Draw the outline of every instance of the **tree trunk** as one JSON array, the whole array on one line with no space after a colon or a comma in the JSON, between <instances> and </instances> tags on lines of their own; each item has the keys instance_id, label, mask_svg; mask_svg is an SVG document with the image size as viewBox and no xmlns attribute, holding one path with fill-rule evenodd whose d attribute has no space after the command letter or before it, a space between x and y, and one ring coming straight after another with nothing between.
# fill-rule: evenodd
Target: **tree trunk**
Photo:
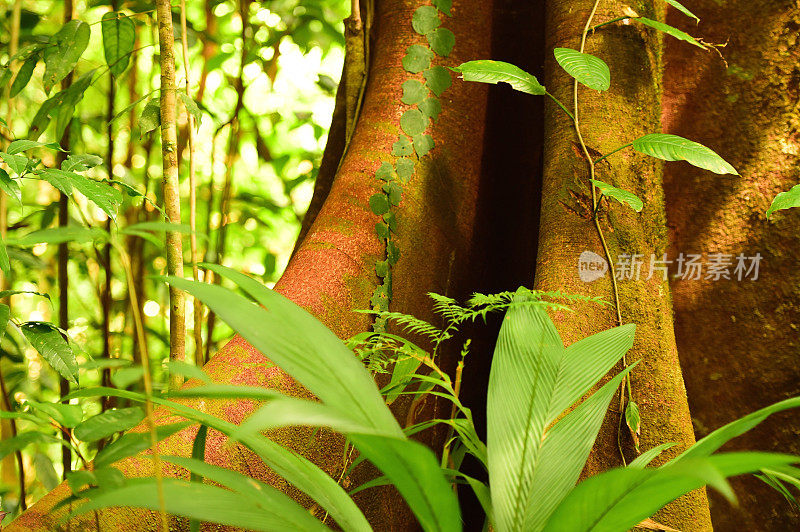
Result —
<instances>
[{"instance_id":1,"label":"tree trunk","mask_svg":"<svg viewBox=\"0 0 800 532\"><path fill-rule=\"evenodd\" d=\"M545 117L544 176L539 246L535 288L596 296L615 302L609 274L588 284L580 279L578 267L581 254L586 251L606 256L592 218L592 194L589 184L588 164L579 146L572 121L560 108L548 101ZM680 444L664 454L661 462L676 455L695 441L674 337L668 284L658 273L647 280L647 262L639 280L618 280L621 321L637 324L635 345L628 355L628 362L641 361L632 373L633 397L641 412L641 448L645 450L669 441ZM606 26L588 38L586 52L604 58L612 72L610 90L600 93L579 85L578 91L580 118L584 139L591 152L604 154L646 133L660 132L661 36L639 25L618 25ZM646 204L641 214L618 203L602 206L598 214L613 262L622 254L642 254L646 262L652 254L660 259L666 248L661 163L628 149L597 165L597 179L637 194ZM593 7L594 0L551 0L547 5L547 59L545 66L545 86L562 102L572 102L573 81L554 60L551 50L556 47L579 48L580 35ZM610 409L584 474L594 474L622 464L621 452L634 457L630 432L620 420L620 412ZM553 317L566 345L618 324L613 306L586 304L574 306L575 312L558 312ZM700 490L673 503L659 514L656 520L681 530L711 530L706 495ZM622 2L603 1L591 25L618 17L622 10ZM652 1L637 5L642 17L659 18Z\"/></svg>"},{"instance_id":2,"label":"tree trunk","mask_svg":"<svg viewBox=\"0 0 800 532\"><path fill-rule=\"evenodd\" d=\"M708 145L732 163L742 176L714 176L684 164L668 165L665 174L668 223L672 240L671 258L683 253L720 253L762 257L758 280L677 280L673 286L676 336L698 437L758 408L800 394L800 366L798 362L800 287L799 214L797 210L777 212L769 222L764 214L776 194L800 182L800 115L798 109L800 66L800 6L793 0L753 2L738 0L724 3L702 0L690 7L702 19L698 27L675 16L667 22L715 43L728 43L721 51L728 68L718 55L667 42L663 117L664 129ZM779 493L749 475L732 480L740 505L736 508L711 491L712 515L717 530L799 530L800 516ZM800 454L800 416L795 410L774 416L727 446L727 450L758 450Z\"/></svg>"}]
</instances>

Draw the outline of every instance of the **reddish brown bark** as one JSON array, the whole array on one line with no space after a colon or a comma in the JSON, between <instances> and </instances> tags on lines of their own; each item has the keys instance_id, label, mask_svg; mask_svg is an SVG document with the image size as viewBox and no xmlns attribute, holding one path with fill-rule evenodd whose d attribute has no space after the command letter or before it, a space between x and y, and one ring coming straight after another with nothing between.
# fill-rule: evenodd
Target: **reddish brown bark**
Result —
<instances>
[{"instance_id":1,"label":"reddish brown bark","mask_svg":"<svg viewBox=\"0 0 800 532\"><path fill-rule=\"evenodd\" d=\"M800 6L794 1L743 1L720 2L705 0L692 3L691 8L701 19L699 26L673 13L668 22L712 42L728 44L721 51L728 68L718 56L675 41L667 41L663 120L665 131L678 134L710 146L735 166L742 177L711 175L679 162L666 166L667 218L672 238L671 259L682 253L762 254L758 280L676 280L673 284L676 335L696 431L699 437L738 417L787 397L800 395L800 365L797 352L800 345L800 249L798 245L799 211L781 211L768 222L764 214L774 196L800 182L800 115L798 109L800 70ZM754 530L782 531L800 529L800 517L777 492L753 477L743 477L733 482L741 507L734 508L716 493L711 492L712 516L717 531ZM733 441L725 450L761 450L800 454L800 413L791 411L773 417L751 432Z\"/></svg>"}]
</instances>

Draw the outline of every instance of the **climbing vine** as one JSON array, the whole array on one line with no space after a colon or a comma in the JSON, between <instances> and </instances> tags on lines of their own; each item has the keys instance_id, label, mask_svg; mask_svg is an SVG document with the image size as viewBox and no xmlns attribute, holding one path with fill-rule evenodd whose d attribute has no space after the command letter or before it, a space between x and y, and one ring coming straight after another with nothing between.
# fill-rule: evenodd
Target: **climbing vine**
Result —
<instances>
[{"instance_id":1,"label":"climbing vine","mask_svg":"<svg viewBox=\"0 0 800 532\"><path fill-rule=\"evenodd\" d=\"M431 124L436 121L441 110L440 95L452 85L451 73L443 66L432 64L436 57L448 57L455 44L455 37L452 31L441 26L442 22L441 14L451 16L451 0L434 0L431 5L422 5L412 15L412 27L416 33L426 38L428 44L414 44L408 47L402 62L403 68L413 76L403 82L401 103L410 107L399 118L400 131L391 151L392 161L383 161L375 173L381 188L369 198L370 210L381 219L375 224L376 235L384 244L383 258L375 263L375 272L380 281L374 291L370 302L372 310L378 312L388 311L392 295L392 268L399 260L401 252L394 237L399 229L395 209L402 200L403 188L414 176L418 162L434 148L435 144L431 135L426 132ZM384 332L386 324L386 316L378 315L373 326L375 332Z\"/></svg>"}]
</instances>

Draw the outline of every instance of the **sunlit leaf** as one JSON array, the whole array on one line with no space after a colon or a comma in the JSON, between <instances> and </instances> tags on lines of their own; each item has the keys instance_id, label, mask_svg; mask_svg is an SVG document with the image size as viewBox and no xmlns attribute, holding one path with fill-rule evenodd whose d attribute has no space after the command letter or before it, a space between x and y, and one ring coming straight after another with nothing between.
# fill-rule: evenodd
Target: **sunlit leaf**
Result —
<instances>
[{"instance_id":1,"label":"sunlit leaf","mask_svg":"<svg viewBox=\"0 0 800 532\"><path fill-rule=\"evenodd\" d=\"M151 435L149 431L144 432L128 433L122 435L112 443L104 447L96 456L94 460L94 464L96 468L104 468L118 461L128 457L133 456L149 448L151 444ZM156 428L156 440L159 441L188 427L193 424L191 420L167 425L163 425Z\"/></svg>"},{"instance_id":2,"label":"sunlit leaf","mask_svg":"<svg viewBox=\"0 0 800 532\"><path fill-rule=\"evenodd\" d=\"M78 20L73 20L68 22L51 38L50 43L44 50L45 72L43 78L45 92L49 93L54 85L67 76L74 68L89 43L90 35L90 26L85 22Z\"/></svg>"},{"instance_id":3,"label":"sunlit leaf","mask_svg":"<svg viewBox=\"0 0 800 532\"><path fill-rule=\"evenodd\" d=\"M33 443L51 444L61 442L58 438L37 430L24 432L14 437L0 441L0 459L4 458L10 454L24 448Z\"/></svg>"},{"instance_id":4,"label":"sunlit leaf","mask_svg":"<svg viewBox=\"0 0 800 532\"><path fill-rule=\"evenodd\" d=\"M768 220L774 212L780 210L789 209L795 207L800 207L800 184L793 186L789 191L779 193L773 200L771 205L765 214Z\"/></svg>"},{"instance_id":5,"label":"sunlit leaf","mask_svg":"<svg viewBox=\"0 0 800 532\"><path fill-rule=\"evenodd\" d=\"M698 23L700 19L688 9L676 0L663 0L684 14L694 19L695 19Z\"/></svg>"},{"instance_id":6,"label":"sunlit leaf","mask_svg":"<svg viewBox=\"0 0 800 532\"><path fill-rule=\"evenodd\" d=\"M12 98L18 95L27 85L30 79L38 61L38 56L32 56L26 60L18 70L10 89L10 97Z\"/></svg>"},{"instance_id":7,"label":"sunlit leaf","mask_svg":"<svg viewBox=\"0 0 800 532\"><path fill-rule=\"evenodd\" d=\"M21 204L22 200L21 194L21 190L18 183L12 178L9 175L4 169L0 168L0 190L13 197Z\"/></svg>"},{"instance_id":8,"label":"sunlit leaf","mask_svg":"<svg viewBox=\"0 0 800 532\"><path fill-rule=\"evenodd\" d=\"M50 324L39 322L28 322L21 325L21 329L25 337L41 356L63 377L74 384L78 384L78 369L75 355L71 347L60 331Z\"/></svg>"},{"instance_id":9,"label":"sunlit leaf","mask_svg":"<svg viewBox=\"0 0 800 532\"><path fill-rule=\"evenodd\" d=\"M546 89L539 83L536 77L509 63L490 60L476 60L463 63L452 70L460 73L462 78L466 81L471 81L496 84L500 82L508 83L515 90L535 95L546 95Z\"/></svg>"},{"instance_id":10,"label":"sunlit leaf","mask_svg":"<svg viewBox=\"0 0 800 532\"><path fill-rule=\"evenodd\" d=\"M676 28L661 22L643 17L639 17L633 19L675 38L687 42L703 49L707 48L696 39L690 35Z\"/></svg>"},{"instance_id":11,"label":"sunlit leaf","mask_svg":"<svg viewBox=\"0 0 800 532\"><path fill-rule=\"evenodd\" d=\"M131 54L134 48L135 40L135 27L132 18L118 12L106 12L101 19L101 28L105 58L111 73L118 78L126 69L129 63Z\"/></svg>"},{"instance_id":12,"label":"sunlit leaf","mask_svg":"<svg viewBox=\"0 0 800 532\"><path fill-rule=\"evenodd\" d=\"M554 54L556 59L559 64L566 72L580 83L590 88L600 91L608 90L610 86L610 71L608 65L601 59L595 56L567 48L554 48Z\"/></svg>"},{"instance_id":13,"label":"sunlit leaf","mask_svg":"<svg viewBox=\"0 0 800 532\"><path fill-rule=\"evenodd\" d=\"M160 106L159 99L155 98L149 100L141 114L138 122L140 139L160 126Z\"/></svg>"},{"instance_id":14,"label":"sunlit leaf","mask_svg":"<svg viewBox=\"0 0 800 532\"><path fill-rule=\"evenodd\" d=\"M629 205L634 210L639 213L643 208L643 202L638 196L626 190L618 188L598 180L592 179L591 181L593 185L597 187L603 195L615 199L621 203Z\"/></svg>"},{"instance_id":15,"label":"sunlit leaf","mask_svg":"<svg viewBox=\"0 0 800 532\"><path fill-rule=\"evenodd\" d=\"M81 421L83 416L83 412L80 405L53 403L42 403L29 400L28 403L35 409L45 414L50 417L63 427L71 428L77 426Z\"/></svg>"},{"instance_id":16,"label":"sunlit leaf","mask_svg":"<svg viewBox=\"0 0 800 532\"><path fill-rule=\"evenodd\" d=\"M712 150L700 144L676 135L656 133L645 135L633 141L632 147L642 153L667 161L674 161L683 160L697 167L705 169L718 174L731 174L738 175L737 171L728 163Z\"/></svg>"},{"instance_id":17,"label":"sunlit leaf","mask_svg":"<svg viewBox=\"0 0 800 532\"><path fill-rule=\"evenodd\" d=\"M118 432L133 428L143 420L145 415L143 409L139 407L132 407L107 410L87 419L76 426L73 432L75 437L82 441L89 442L99 440L110 436Z\"/></svg>"}]
</instances>

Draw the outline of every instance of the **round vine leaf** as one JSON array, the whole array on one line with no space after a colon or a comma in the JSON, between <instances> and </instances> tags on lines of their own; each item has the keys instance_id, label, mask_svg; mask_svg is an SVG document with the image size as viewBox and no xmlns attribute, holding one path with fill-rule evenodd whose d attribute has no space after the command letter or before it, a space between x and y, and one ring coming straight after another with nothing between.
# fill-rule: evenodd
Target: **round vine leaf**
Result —
<instances>
[{"instance_id":1,"label":"round vine leaf","mask_svg":"<svg viewBox=\"0 0 800 532\"><path fill-rule=\"evenodd\" d=\"M438 118L438 116L441 111L441 104L438 99L434 98L426 98L425 100L418 104L418 109L427 117L434 121Z\"/></svg>"},{"instance_id":2,"label":"round vine leaf","mask_svg":"<svg viewBox=\"0 0 800 532\"><path fill-rule=\"evenodd\" d=\"M514 90L534 95L546 95L546 88L538 82L537 78L514 65L505 62L489 60L476 60L464 63L452 69L460 73L464 81L471 81L496 84L500 82L508 83Z\"/></svg>"},{"instance_id":3,"label":"round vine leaf","mask_svg":"<svg viewBox=\"0 0 800 532\"><path fill-rule=\"evenodd\" d=\"M451 86L452 82L450 74L446 68L442 66L435 66L425 71L423 75L426 80L426 84L437 97L441 95L445 90Z\"/></svg>"},{"instance_id":4,"label":"round vine leaf","mask_svg":"<svg viewBox=\"0 0 800 532\"><path fill-rule=\"evenodd\" d=\"M384 184L382 188L388 197L389 201L391 205L395 206L399 205L402 197L402 192L403 190L401 186L394 182Z\"/></svg>"},{"instance_id":5,"label":"round vine leaf","mask_svg":"<svg viewBox=\"0 0 800 532\"><path fill-rule=\"evenodd\" d=\"M380 311L384 311L388 310L388 300L389 300L386 287L383 285L378 285L374 291L370 302L373 308Z\"/></svg>"},{"instance_id":6,"label":"round vine leaf","mask_svg":"<svg viewBox=\"0 0 800 532\"><path fill-rule=\"evenodd\" d=\"M376 172L375 175L376 178L383 181L390 181L392 178L392 172L395 170L391 163L383 162Z\"/></svg>"},{"instance_id":7,"label":"round vine leaf","mask_svg":"<svg viewBox=\"0 0 800 532\"><path fill-rule=\"evenodd\" d=\"M414 173L415 166L413 161L411 159L403 158L397 160L396 164L397 172L398 177L401 183L405 184L410 180Z\"/></svg>"},{"instance_id":8,"label":"round vine leaf","mask_svg":"<svg viewBox=\"0 0 800 532\"><path fill-rule=\"evenodd\" d=\"M434 54L429 48L416 44L408 47L406 55L403 57L402 62L403 66L408 72L415 73L421 72L429 67Z\"/></svg>"},{"instance_id":9,"label":"round vine leaf","mask_svg":"<svg viewBox=\"0 0 800 532\"><path fill-rule=\"evenodd\" d=\"M392 155L400 157L409 156L413 154L414 150L413 146L407 137L401 135L398 140L393 144L392 151Z\"/></svg>"},{"instance_id":10,"label":"round vine leaf","mask_svg":"<svg viewBox=\"0 0 800 532\"><path fill-rule=\"evenodd\" d=\"M389 228L387 224L381 222L375 223L375 229L377 236L381 239L385 239L389 238Z\"/></svg>"},{"instance_id":11,"label":"round vine leaf","mask_svg":"<svg viewBox=\"0 0 800 532\"><path fill-rule=\"evenodd\" d=\"M448 16L452 16L451 15L452 0L433 0L433 4L443 13Z\"/></svg>"},{"instance_id":12,"label":"round vine leaf","mask_svg":"<svg viewBox=\"0 0 800 532\"><path fill-rule=\"evenodd\" d=\"M448 57L455 44L455 35L449 29L443 28L439 28L427 34L428 43L433 51L437 54L443 57Z\"/></svg>"},{"instance_id":13,"label":"round vine leaf","mask_svg":"<svg viewBox=\"0 0 800 532\"><path fill-rule=\"evenodd\" d=\"M412 17L412 26L415 31L421 35L425 35L434 30L440 25L440 21L437 8L433 6L423 5L415 11Z\"/></svg>"},{"instance_id":14,"label":"round vine leaf","mask_svg":"<svg viewBox=\"0 0 800 532\"><path fill-rule=\"evenodd\" d=\"M566 72L580 83L590 88L600 91L608 90L610 86L610 70L606 63L601 59L593 55L584 53L568 48L554 48L554 54L556 59L559 64Z\"/></svg>"},{"instance_id":15,"label":"round vine leaf","mask_svg":"<svg viewBox=\"0 0 800 532\"><path fill-rule=\"evenodd\" d=\"M634 140L632 144L633 148L642 153L667 161L683 160L697 167L705 169L718 174L729 174L740 175L733 167L712 150L700 144L676 135L666 134L648 134Z\"/></svg>"},{"instance_id":16,"label":"round vine leaf","mask_svg":"<svg viewBox=\"0 0 800 532\"><path fill-rule=\"evenodd\" d=\"M369 202L370 207L373 213L377 215L381 215L389 211L389 203L388 199L385 194L381 193L376 193L370 197Z\"/></svg>"},{"instance_id":17,"label":"round vine leaf","mask_svg":"<svg viewBox=\"0 0 800 532\"><path fill-rule=\"evenodd\" d=\"M788 191L779 193L774 199L769 209L767 210L766 215L767 219L769 219L774 211L788 209L795 207L800 207L800 183Z\"/></svg>"},{"instance_id":18,"label":"round vine leaf","mask_svg":"<svg viewBox=\"0 0 800 532\"><path fill-rule=\"evenodd\" d=\"M407 80L402 84L403 94L401 101L407 105L416 105L421 103L427 96L427 90L421 82L417 80Z\"/></svg>"},{"instance_id":19,"label":"round vine leaf","mask_svg":"<svg viewBox=\"0 0 800 532\"><path fill-rule=\"evenodd\" d=\"M401 255L399 249L394 242L390 240L387 243L387 259L390 265L395 265L398 261Z\"/></svg>"},{"instance_id":20,"label":"round vine leaf","mask_svg":"<svg viewBox=\"0 0 800 532\"><path fill-rule=\"evenodd\" d=\"M413 143L414 149L418 157L422 157L432 150L434 146L434 142L431 136L426 134L416 135L413 139Z\"/></svg>"},{"instance_id":21,"label":"round vine leaf","mask_svg":"<svg viewBox=\"0 0 800 532\"><path fill-rule=\"evenodd\" d=\"M397 220L394 212L390 211L383 215L383 220L388 226L390 231L397 232Z\"/></svg>"},{"instance_id":22,"label":"round vine leaf","mask_svg":"<svg viewBox=\"0 0 800 532\"><path fill-rule=\"evenodd\" d=\"M637 212L641 212L643 208L643 204L642 200L632 193L626 190L618 188L601 181L592 179L591 181L593 185L597 187L603 195L615 199L621 203L628 205Z\"/></svg>"},{"instance_id":23,"label":"round vine leaf","mask_svg":"<svg viewBox=\"0 0 800 532\"><path fill-rule=\"evenodd\" d=\"M427 126L427 120L423 113L417 109L410 109L403 114L400 119L400 125L403 131L408 135L412 137L423 132Z\"/></svg>"},{"instance_id":24,"label":"round vine leaf","mask_svg":"<svg viewBox=\"0 0 800 532\"><path fill-rule=\"evenodd\" d=\"M378 261L375 268L377 276L381 278L386 277L389 271L389 265L387 261Z\"/></svg>"}]
</instances>

